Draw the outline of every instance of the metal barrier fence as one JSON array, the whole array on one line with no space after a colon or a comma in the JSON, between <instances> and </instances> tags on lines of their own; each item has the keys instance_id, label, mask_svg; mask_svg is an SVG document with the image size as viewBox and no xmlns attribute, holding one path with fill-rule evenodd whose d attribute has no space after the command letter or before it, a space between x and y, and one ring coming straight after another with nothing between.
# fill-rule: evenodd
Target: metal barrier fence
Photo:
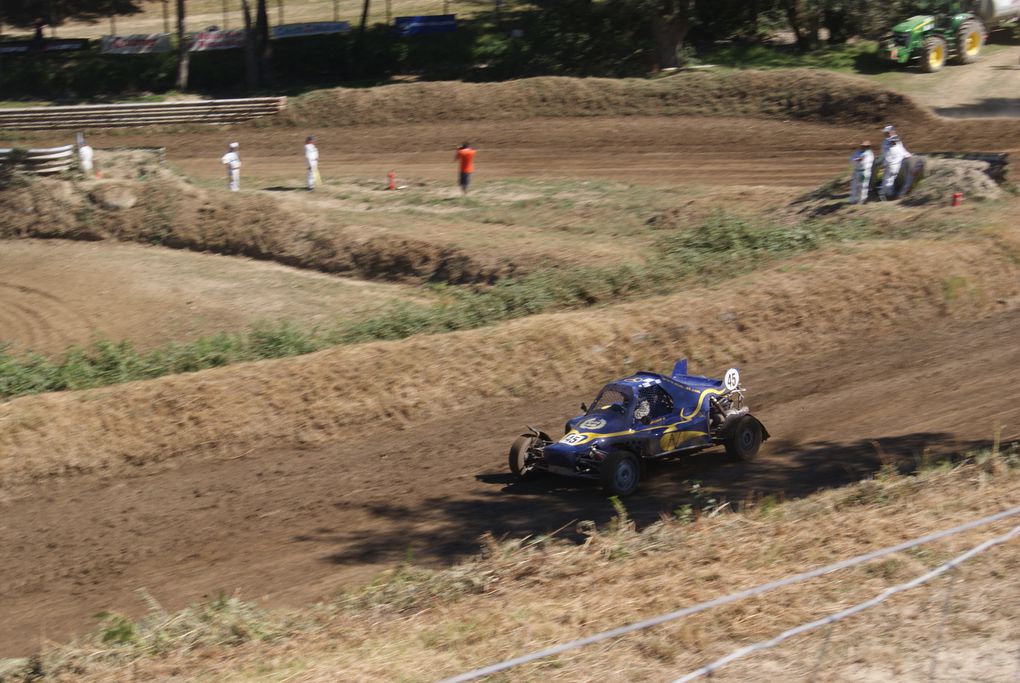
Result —
<instances>
[{"instance_id":1,"label":"metal barrier fence","mask_svg":"<svg viewBox=\"0 0 1020 683\"><path fill-rule=\"evenodd\" d=\"M36 174L45 174L63 172L68 170L75 164L75 150L74 145L65 145L60 147L50 148L35 148L24 150L12 148L0 148L0 166L14 166L15 169Z\"/></svg>"},{"instance_id":2,"label":"metal barrier fence","mask_svg":"<svg viewBox=\"0 0 1020 683\"><path fill-rule=\"evenodd\" d=\"M986 541L957 556L951 560L907 582L892 586L873 598L825 617L791 628L772 638L739 649L726 656L716 660L673 681L673 683L686 683L706 676L711 677L714 672L731 663L745 656L774 647L788 639L837 622L876 606L894 595L922 585L951 570L968 560L994 546L1006 543L1020 536L1020 526L1016 526L1006 533Z\"/></svg>"},{"instance_id":3,"label":"metal barrier fence","mask_svg":"<svg viewBox=\"0 0 1020 683\"><path fill-rule=\"evenodd\" d=\"M286 107L286 97L254 98L156 103L38 107L11 109L0 109L0 128L15 129L71 129L144 126L166 124L218 124L242 122L258 117L277 114Z\"/></svg>"},{"instance_id":4,"label":"metal barrier fence","mask_svg":"<svg viewBox=\"0 0 1020 683\"><path fill-rule=\"evenodd\" d=\"M461 683L486 677L502 671L582 647L685 618L704 611L732 603L821 576L862 564L1008 518L1020 515L1020 506L1012 508L947 529L801 573L664 614L500 662L444 679L439 683ZM1006 535L986 542L944 566L948 569L993 545L1012 539L1020 532L1019 527ZM905 586L909 587L929 579L927 574ZM717 668L730 661L727 657L727 662L717 662L708 666ZM757 650L771 645L774 641L767 641L764 645L755 646ZM710 673L710 670L700 670L689 675ZM896 592L907 589L902 587L893 587ZM875 605L889 595L883 594Z\"/></svg>"}]
</instances>

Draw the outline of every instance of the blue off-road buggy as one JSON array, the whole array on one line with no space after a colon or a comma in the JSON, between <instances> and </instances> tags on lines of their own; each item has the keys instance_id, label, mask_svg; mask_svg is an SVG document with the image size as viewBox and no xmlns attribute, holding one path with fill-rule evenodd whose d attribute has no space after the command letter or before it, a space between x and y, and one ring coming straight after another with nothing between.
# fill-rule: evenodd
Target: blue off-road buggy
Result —
<instances>
[{"instance_id":1,"label":"blue off-road buggy","mask_svg":"<svg viewBox=\"0 0 1020 683\"><path fill-rule=\"evenodd\" d=\"M605 491L613 495L625 496L634 492L639 484L646 460L684 455L723 444L728 454L744 460L752 459L769 435L760 421L744 405L744 392L737 369L729 369L722 380L687 374L687 360L679 360L670 376L643 371L605 385L589 408L582 404L585 413L567 421L564 436L556 442L545 432L528 427L529 432L520 436L510 449L509 466L514 475L523 478L539 471L600 480Z\"/></svg>"}]
</instances>

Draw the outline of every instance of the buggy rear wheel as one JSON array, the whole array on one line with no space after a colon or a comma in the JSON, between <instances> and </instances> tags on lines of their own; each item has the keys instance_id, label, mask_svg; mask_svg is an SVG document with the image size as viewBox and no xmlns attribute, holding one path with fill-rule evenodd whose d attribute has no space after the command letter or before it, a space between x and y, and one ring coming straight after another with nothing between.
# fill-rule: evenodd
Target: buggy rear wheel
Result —
<instances>
[{"instance_id":1,"label":"buggy rear wheel","mask_svg":"<svg viewBox=\"0 0 1020 683\"><path fill-rule=\"evenodd\" d=\"M635 491L640 483L641 473L641 465L637 458L634 454L624 451L619 451L609 455L602 463L600 469L600 478L603 490L611 495L623 497L629 495Z\"/></svg>"},{"instance_id":2,"label":"buggy rear wheel","mask_svg":"<svg viewBox=\"0 0 1020 683\"><path fill-rule=\"evenodd\" d=\"M724 442L727 454L740 460L751 461L757 454L763 441L762 427L758 420L748 415L744 415L728 430Z\"/></svg>"}]
</instances>

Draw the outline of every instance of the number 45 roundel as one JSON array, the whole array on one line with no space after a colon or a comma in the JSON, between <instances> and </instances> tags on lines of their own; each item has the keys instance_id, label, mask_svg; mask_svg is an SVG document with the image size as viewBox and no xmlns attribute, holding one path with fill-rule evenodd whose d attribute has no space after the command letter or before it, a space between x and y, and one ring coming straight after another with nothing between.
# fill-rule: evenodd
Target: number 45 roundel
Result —
<instances>
[{"instance_id":1,"label":"number 45 roundel","mask_svg":"<svg viewBox=\"0 0 1020 683\"><path fill-rule=\"evenodd\" d=\"M724 376L723 384L726 389L730 391L736 390L739 386L740 378L738 370L734 368L730 368L726 372Z\"/></svg>"}]
</instances>

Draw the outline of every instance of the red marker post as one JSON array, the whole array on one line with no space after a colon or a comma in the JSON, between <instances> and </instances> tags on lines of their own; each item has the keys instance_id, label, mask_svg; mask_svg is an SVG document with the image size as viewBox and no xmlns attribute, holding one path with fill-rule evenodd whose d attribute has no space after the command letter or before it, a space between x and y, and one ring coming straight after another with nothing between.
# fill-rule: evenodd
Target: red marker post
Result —
<instances>
[{"instance_id":1,"label":"red marker post","mask_svg":"<svg viewBox=\"0 0 1020 683\"><path fill-rule=\"evenodd\" d=\"M963 198L963 193L958 191L952 194L951 203L951 207L958 207L962 204Z\"/></svg>"},{"instance_id":2,"label":"red marker post","mask_svg":"<svg viewBox=\"0 0 1020 683\"><path fill-rule=\"evenodd\" d=\"M388 190L396 190L396 172L391 170L387 175L388 181Z\"/></svg>"}]
</instances>

